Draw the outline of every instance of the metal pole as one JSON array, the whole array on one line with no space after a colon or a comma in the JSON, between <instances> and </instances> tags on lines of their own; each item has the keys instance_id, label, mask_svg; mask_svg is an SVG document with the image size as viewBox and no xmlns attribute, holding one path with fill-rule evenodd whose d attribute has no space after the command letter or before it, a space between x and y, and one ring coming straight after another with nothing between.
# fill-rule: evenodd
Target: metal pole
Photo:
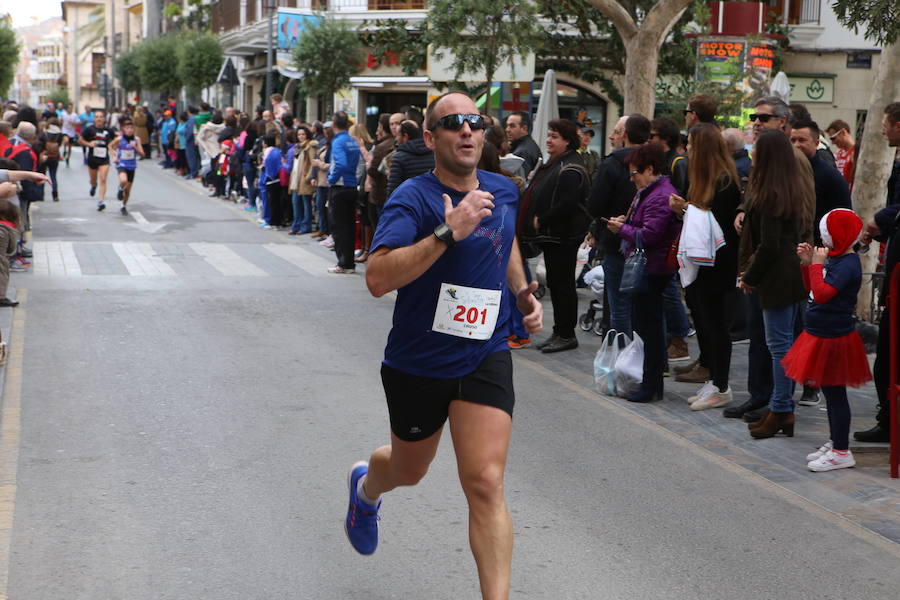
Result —
<instances>
[{"instance_id":1,"label":"metal pole","mask_svg":"<svg viewBox=\"0 0 900 600\"><path fill-rule=\"evenodd\" d=\"M272 75L273 65L273 48L274 22L275 4L269 6L270 12L268 25L267 48L267 58L266 63L267 67L266 78L266 98L263 103L264 106L273 93L273 79Z\"/></svg>"},{"instance_id":2,"label":"metal pole","mask_svg":"<svg viewBox=\"0 0 900 600\"><path fill-rule=\"evenodd\" d=\"M116 104L115 75L116 34L115 16L116 18L115 4L115 0L110 0L110 8L107 13L110 23L111 30L110 41L109 62L108 73L109 71L110 90L112 98L112 103Z\"/></svg>"}]
</instances>

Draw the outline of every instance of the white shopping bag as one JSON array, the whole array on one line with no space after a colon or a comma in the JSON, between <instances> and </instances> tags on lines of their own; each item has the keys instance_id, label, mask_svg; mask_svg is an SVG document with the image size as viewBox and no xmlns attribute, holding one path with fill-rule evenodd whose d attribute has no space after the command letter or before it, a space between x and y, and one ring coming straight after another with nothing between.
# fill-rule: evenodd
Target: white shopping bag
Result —
<instances>
[{"instance_id":1,"label":"white shopping bag","mask_svg":"<svg viewBox=\"0 0 900 600\"><path fill-rule=\"evenodd\" d=\"M626 397L635 394L639 391L643 376L644 343L635 331L634 338L621 352L616 359L614 368L616 393L621 397Z\"/></svg>"},{"instance_id":2,"label":"white shopping bag","mask_svg":"<svg viewBox=\"0 0 900 600\"><path fill-rule=\"evenodd\" d=\"M607 332L594 360L594 368L595 388L600 394L615 396L616 392L615 363L622 350L627 347L630 341L627 335L612 329Z\"/></svg>"}]
</instances>

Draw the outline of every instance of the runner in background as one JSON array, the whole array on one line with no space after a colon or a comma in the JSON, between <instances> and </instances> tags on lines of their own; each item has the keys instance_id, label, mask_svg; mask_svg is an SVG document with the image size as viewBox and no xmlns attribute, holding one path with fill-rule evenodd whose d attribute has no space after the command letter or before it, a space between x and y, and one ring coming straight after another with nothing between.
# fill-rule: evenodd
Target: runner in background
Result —
<instances>
[{"instance_id":1,"label":"runner in background","mask_svg":"<svg viewBox=\"0 0 900 600\"><path fill-rule=\"evenodd\" d=\"M138 155L142 159L145 155L141 140L135 136L135 129L133 121L128 118L121 121L122 133L111 142L109 149L116 154L116 168L118 173L119 183L117 198L122 204L120 211L123 216L128 216L127 206L137 166Z\"/></svg>"}]
</instances>

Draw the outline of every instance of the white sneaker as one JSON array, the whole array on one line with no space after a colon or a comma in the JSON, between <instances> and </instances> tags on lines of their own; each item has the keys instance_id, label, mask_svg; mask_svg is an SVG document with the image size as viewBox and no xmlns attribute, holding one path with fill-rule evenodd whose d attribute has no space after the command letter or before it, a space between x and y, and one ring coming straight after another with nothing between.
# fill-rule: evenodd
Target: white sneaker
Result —
<instances>
[{"instance_id":1,"label":"white sneaker","mask_svg":"<svg viewBox=\"0 0 900 600\"><path fill-rule=\"evenodd\" d=\"M818 472L822 472L845 468L854 467L856 463L851 452L848 451L845 456L838 455L830 450L818 459L808 463L808 467L811 471Z\"/></svg>"},{"instance_id":2,"label":"white sneaker","mask_svg":"<svg viewBox=\"0 0 900 600\"><path fill-rule=\"evenodd\" d=\"M319 245L326 246L327 246L334 243L333 241L333 237L330 235L325 238L319 242Z\"/></svg>"},{"instance_id":3,"label":"white sneaker","mask_svg":"<svg viewBox=\"0 0 900 600\"><path fill-rule=\"evenodd\" d=\"M807 463L817 460L833 449L833 442L830 440L824 444L815 452L811 453L806 456Z\"/></svg>"},{"instance_id":4,"label":"white sneaker","mask_svg":"<svg viewBox=\"0 0 900 600\"><path fill-rule=\"evenodd\" d=\"M733 398L730 387L723 392L718 390L714 385L713 391L697 400L697 401L691 404L691 409L696 411L722 407L730 403Z\"/></svg>"},{"instance_id":5,"label":"white sneaker","mask_svg":"<svg viewBox=\"0 0 900 600\"><path fill-rule=\"evenodd\" d=\"M714 385L710 379L702 386L698 390L696 394L687 398L687 403L692 404L698 400L705 395L712 393L718 389Z\"/></svg>"}]
</instances>

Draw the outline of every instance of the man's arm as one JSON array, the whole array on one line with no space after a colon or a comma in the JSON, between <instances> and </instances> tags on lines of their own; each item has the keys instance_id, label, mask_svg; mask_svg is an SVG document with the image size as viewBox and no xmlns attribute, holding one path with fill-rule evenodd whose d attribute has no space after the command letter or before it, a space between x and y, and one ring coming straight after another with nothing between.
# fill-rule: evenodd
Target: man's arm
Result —
<instances>
[{"instance_id":1,"label":"man's arm","mask_svg":"<svg viewBox=\"0 0 900 600\"><path fill-rule=\"evenodd\" d=\"M409 284L427 271L447 249L447 245L432 234L411 245L394 249L382 247L369 257L366 272L366 283L371 294L376 297L380 297L389 292ZM451 199L447 194L443 195L445 206L445 222L453 231L453 239L458 242L470 236L483 219L489 217L494 206L492 194L478 189L468 193L457 206L453 208Z\"/></svg>"}]
</instances>

